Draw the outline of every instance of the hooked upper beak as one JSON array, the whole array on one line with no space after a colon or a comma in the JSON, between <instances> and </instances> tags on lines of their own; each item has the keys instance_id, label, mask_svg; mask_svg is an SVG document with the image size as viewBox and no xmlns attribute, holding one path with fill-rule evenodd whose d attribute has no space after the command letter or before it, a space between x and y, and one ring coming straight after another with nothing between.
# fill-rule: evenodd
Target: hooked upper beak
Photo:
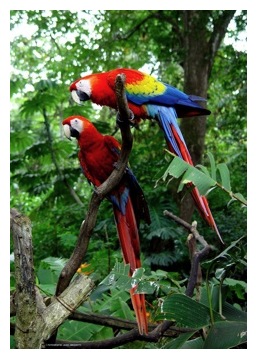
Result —
<instances>
[{"instance_id":1,"label":"hooked upper beak","mask_svg":"<svg viewBox=\"0 0 257 359\"><path fill-rule=\"evenodd\" d=\"M77 140L79 137L79 132L74 128L70 125L68 124L64 124L63 127L64 133L66 137L70 140L71 140L71 137L75 137Z\"/></svg>"},{"instance_id":2,"label":"hooked upper beak","mask_svg":"<svg viewBox=\"0 0 257 359\"><path fill-rule=\"evenodd\" d=\"M71 139L71 126L67 124L63 125L64 136L65 135L70 141Z\"/></svg>"},{"instance_id":3,"label":"hooked upper beak","mask_svg":"<svg viewBox=\"0 0 257 359\"><path fill-rule=\"evenodd\" d=\"M81 104L81 102L82 102L86 101L90 99L88 95L84 92L79 90L72 90L71 93L72 98L76 103Z\"/></svg>"}]
</instances>

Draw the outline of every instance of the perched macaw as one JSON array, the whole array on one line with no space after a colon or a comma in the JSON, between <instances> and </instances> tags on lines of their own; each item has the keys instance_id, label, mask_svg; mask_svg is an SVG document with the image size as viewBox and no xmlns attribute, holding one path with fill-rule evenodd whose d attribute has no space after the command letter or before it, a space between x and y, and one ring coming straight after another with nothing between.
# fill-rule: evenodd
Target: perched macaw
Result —
<instances>
[{"instance_id":1,"label":"perched macaw","mask_svg":"<svg viewBox=\"0 0 257 359\"><path fill-rule=\"evenodd\" d=\"M73 82L70 87L71 94L75 102L79 103L89 100L97 104L117 109L115 90L115 79L118 74L125 74L126 78L125 86L128 103L130 109L133 113L135 121L140 121L140 119L154 119L158 121L160 127L163 131L168 147L170 151L183 159L192 166L193 164L192 160L184 139L177 122L177 117L188 117L206 115L210 115L210 111L200 106L196 101L206 101L202 98L197 96L186 94L172 86L157 80L153 77L136 70L123 68L119 68L107 72L91 74L81 78ZM221 241L222 240L205 196L200 195L198 190L192 183L187 185L191 188L191 193L200 214L206 221L216 232Z\"/></svg>"},{"instance_id":2,"label":"perched macaw","mask_svg":"<svg viewBox=\"0 0 257 359\"><path fill-rule=\"evenodd\" d=\"M108 196L113 206L115 220L122 251L124 262L130 265L130 275L132 276L135 270L141 266L140 255L140 243L138 229L139 223L141 219L150 224L150 217L148 207L143 192L130 168L128 166L120 182ZM64 132L67 138L76 137L80 149L78 155L82 170L86 178L96 187L100 186L109 176L118 160L120 151L120 144L114 137L106 135L102 135L89 120L81 116L71 116L62 121ZM141 334L147 334L148 329L144 294L135 294L136 287L133 287L130 292L132 303L136 316L139 330Z\"/></svg>"}]
</instances>

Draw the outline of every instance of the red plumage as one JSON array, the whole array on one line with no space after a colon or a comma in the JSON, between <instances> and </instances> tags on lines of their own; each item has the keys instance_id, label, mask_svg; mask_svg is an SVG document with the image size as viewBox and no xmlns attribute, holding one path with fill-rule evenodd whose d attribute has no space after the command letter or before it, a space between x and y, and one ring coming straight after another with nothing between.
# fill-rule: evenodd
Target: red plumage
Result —
<instances>
[{"instance_id":1,"label":"red plumage","mask_svg":"<svg viewBox=\"0 0 257 359\"><path fill-rule=\"evenodd\" d=\"M130 275L132 275L136 269L141 267L140 254L140 243L138 229L140 219L144 219L147 223L151 223L147 204L145 200L143 192L131 170L127 168L120 182L112 192L108 195L108 199L112 202L117 230L121 246L124 262L130 265ZM120 146L117 140L111 136L105 136L98 132L92 123L81 116L71 116L63 121L66 135L76 137L80 148L78 156L85 177L95 186L101 185L109 176L113 170L115 164L118 160L119 156ZM148 332L146 311L144 294L134 294L136 287L133 287L130 292L132 303L136 316L139 330L141 334Z\"/></svg>"},{"instance_id":2,"label":"red plumage","mask_svg":"<svg viewBox=\"0 0 257 359\"><path fill-rule=\"evenodd\" d=\"M88 75L73 82L69 88L75 101L79 102L89 100L97 104L117 109L115 89L115 81L118 74L125 74L126 78L125 87L129 108L133 112L135 120L138 122L142 119L154 119L158 121L160 127L164 133L164 136L170 151L182 158L191 165L194 165L182 134L177 123L177 117L188 117L205 115L209 115L210 111L199 105L197 101L204 101L204 99L197 96L186 94L172 86L157 80L151 76L136 70L121 68L105 72ZM201 195L198 190L190 182L187 186L189 187L199 213L216 232L222 242L222 240L208 204L206 197Z\"/></svg>"}]
</instances>

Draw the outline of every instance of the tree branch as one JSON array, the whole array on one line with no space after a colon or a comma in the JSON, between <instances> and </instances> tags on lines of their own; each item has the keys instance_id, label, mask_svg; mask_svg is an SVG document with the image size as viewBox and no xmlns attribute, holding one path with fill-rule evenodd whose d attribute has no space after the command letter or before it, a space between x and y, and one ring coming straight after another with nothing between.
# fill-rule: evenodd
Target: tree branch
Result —
<instances>
[{"instance_id":1,"label":"tree branch","mask_svg":"<svg viewBox=\"0 0 257 359\"><path fill-rule=\"evenodd\" d=\"M110 327L114 329L127 329L125 330L137 329L137 325L136 321L133 321L109 316L96 313L83 313L76 311L70 315L68 319L72 320L76 320L81 322L85 322ZM171 326L172 323L170 322L168 327L165 332L164 336L170 337L174 336L174 333L179 333L190 332L196 330L193 328L183 328L175 326ZM153 331L155 334L155 330L160 330L159 325L149 324L149 331ZM168 324L166 322L165 326Z\"/></svg>"},{"instance_id":2,"label":"tree branch","mask_svg":"<svg viewBox=\"0 0 257 359\"><path fill-rule=\"evenodd\" d=\"M225 35L227 31L228 26L236 11L237 10L224 10L220 16L215 20L213 20L214 24L214 27L209 41L210 55L210 60L211 64L210 68L211 68L214 61L215 56Z\"/></svg>"},{"instance_id":3,"label":"tree branch","mask_svg":"<svg viewBox=\"0 0 257 359\"><path fill-rule=\"evenodd\" d=\"M155 17L155 14L150 13L149 15L148 15L134 26L134 27L128 30L127 33L123 34L123 35L120 33L114 35L114 39L123 40L128 40L134 33L140 29L143 24L144 24L150 19Z\"/></svg>"},{"instance_id":4,"label":"tree branch","mask_svg":"<svg viewBox=\"0 0 257 359\"><path fill-rule=\"evenodd\" d=\"M201 271L200 264L201 260L208 256L208 255L211 250L211 246L205 241L204 237L200 235L197 229L197 223L195 222L191 225L167 210L166 209L163 213L165 216L170 218L185 228L190 233L188 237L188 245L191 258L191 268L188 283L185 294L192 298L194 289L199 282L199 277L201 277ZM203 245L203 249L197 252L196 245L196 240Z\"/></svg>"},{"instance_id":5,"label":"tree branch","mask_svg":"<svg viewBox=\"0 0 257 359\"><path fill-rule=\"evenodd\" d=\"M71 341L57 340L55 344L47 344L45 349L58 349L62 348L69 349L109 349L117 347L131 342L136 340L150 342L157 342L163 336L165 331L171 326L171 321L165 321L160 324L151 332L147 335L140 335L138 329L133 329L126 333L113 338L100 341L88 342L75 341ZM186 332L194 332L196 329L188 328L180 328Z\"/></svg>"},{"instance_id":6,"label":"tree branch","mask_svg":"<svg viewBox=\"0 0 257 359\"><path fill-rule=\"evenodd\" d=\"M100 207L101 202L105 197L120 181L123 175L127 165L133 141L130 129L129 121L131 114L126 99L124 86L125 80L125 76L119 75L117 77L115 86L118 109L120 115L120 127L122 138L122 144L120 157L115 168L106 181L97 188L95 190L92 196L84 222L81 228L76 246L69 260L66 264L61 273L58 282L56 290L56 295L59 295L69 284L74 274L75 274L83 259L88 247L90 237L95 226L99 205Z\"/></svg>"},{"instance_id":7,"label":"tree branch","mask_svg":"<svg viewBox=\"0 0 257 359\"><path fill-rule=\"evenodd\" d=\"M53 298L51 303L47 308L39 291L35 286L35 280L33 264L33 254L31 228L31 224L29 219L21 214L15 209L11 209L11 227L14 243L14 251L15 269L16 289L14 303L15 308L12 308L12 313L16 313L15 333L14 333L16 345L18 349L41 348L45 342L58 327L86 298L93 287L92 281L84 275L78 275L67 289L58 297ZM14 298L11 298L12 303Z\"/></svg>"},{"instance_id":8,"label":"tree branch","mask_svg":"<svg viewBox=\"0 0 257 359\"><path fill-rule=\"evenodd\" d=\"M36 295L34 284L35 276L34 278L33 258L31 238L32 237L30 220L26 217L21 215L16 209L11 209L11 230L13 234L14 250L15 273L16 287L15 297L16 311L16 324L15 339L17 347L29 347L31 344L31 340L27 334L30 330L31 322L32 318L35 318L37 314Z\"/></svg>"}]
</instances>

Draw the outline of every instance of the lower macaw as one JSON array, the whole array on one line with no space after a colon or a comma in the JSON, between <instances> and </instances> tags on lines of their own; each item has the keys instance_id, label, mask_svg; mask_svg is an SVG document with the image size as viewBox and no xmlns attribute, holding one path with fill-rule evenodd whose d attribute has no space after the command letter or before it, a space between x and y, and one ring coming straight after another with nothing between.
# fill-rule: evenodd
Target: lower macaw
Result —
<instances>
[{"instance_id":1,"label":"lower macaw","mask_svg":"<svg viewBox=\"0 0 257 359\"><path fill-rule=\"evenodd\" d=\"M177 117L191 117L196 116L209 115L210 111L200 106L196 101L206 101L202 98L197 96L186 94L172 86L157 80L153 77L136 70L123 68L119 68L107 72L91 74L81 78L73 82L70 87L71 94L75 102L79 103L89 100L97 104L117 109L115 89L115 82L117 74L125 74L126 78L125 87L129 107L133 114L136 121L140 121L140 119L154 119L158 121L160 127L163 131L168 147L170 151L183 159L192 166L193 164L191 157L177 122ZM190 187L192 196L199 212L206 221L216 232L221 241L222 240L208 204L206 197L201 195L196 187L195 188L192 183L187 185Z\"/></svg>"},{"instance_id":2,"label":"lower macaw","mask_svg":"<svg viewBox=\"0 0 257 359\"><path fill-rule=\"evenodd\" d=\"M141 267L140 254L140 243L138 229L141 218L150 225L150 217L148 207L143 192L130 168L128 166L120 182L108 196L113 206L115 220L122 251L124 262L130 265L130 275L132 276L135 270ZM100 186L109 176L118 160L120 151L120 144L114 137L106 135L102 135L89 120L81 116L72 116L67 118L62 122L65 134L67 138L76 137L80 149L78 155L82 170L86 178L96 187ZM147 334L148 330L147 319L144 294L135 294L136 285L130 291L132 303L136 316L140 334Z\"/></svg>"}]
</instances>

